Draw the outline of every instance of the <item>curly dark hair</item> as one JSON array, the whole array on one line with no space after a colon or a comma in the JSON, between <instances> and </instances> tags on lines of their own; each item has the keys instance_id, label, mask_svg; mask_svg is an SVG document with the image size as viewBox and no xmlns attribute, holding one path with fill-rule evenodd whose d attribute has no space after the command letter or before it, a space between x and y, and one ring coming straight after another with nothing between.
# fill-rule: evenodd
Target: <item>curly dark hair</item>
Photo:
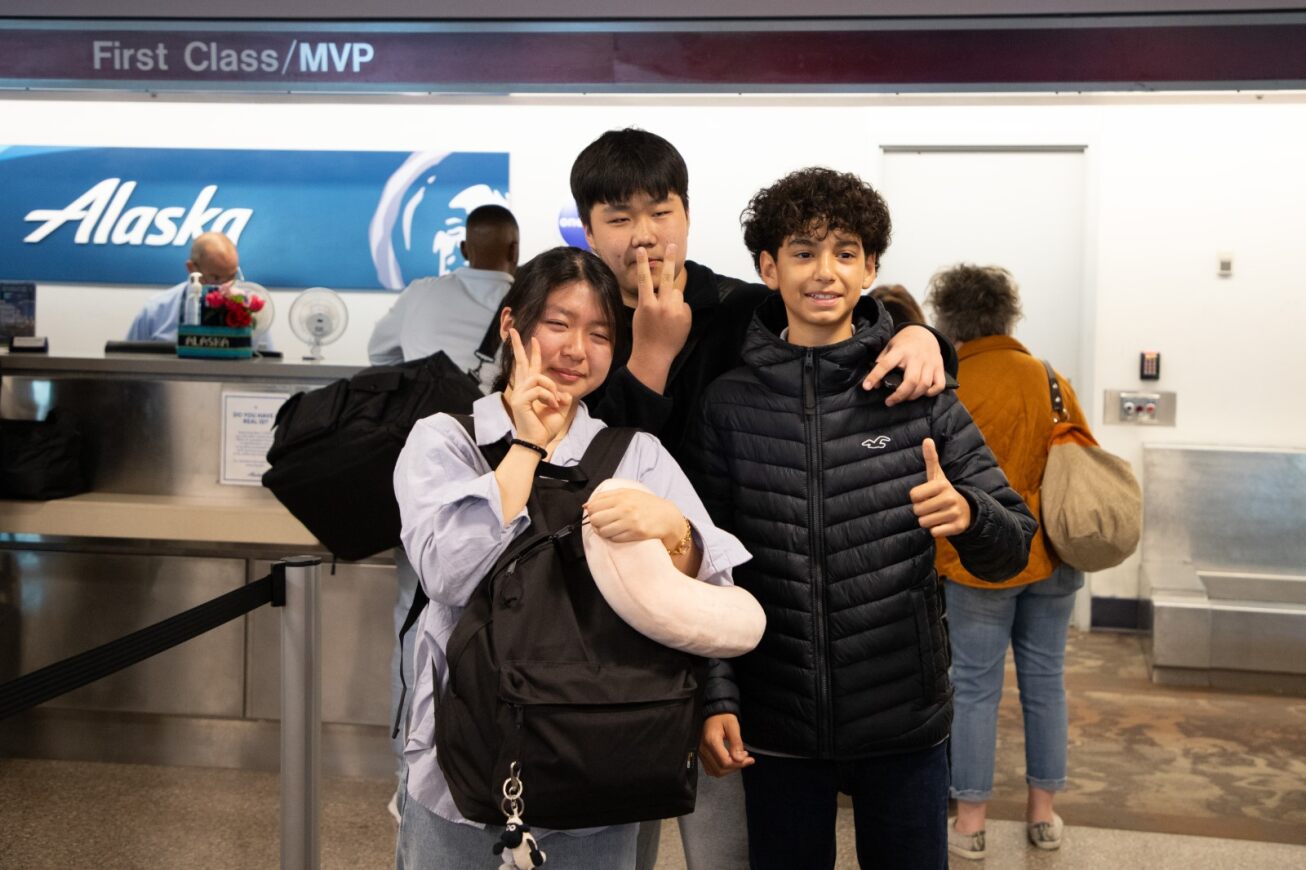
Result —
<instances>
[{"instance_id":1,"label":"curly dark hair","mask_svg":"<svg viewBox=\"0 0 1306 870\"><path fill-rule=\"evenodd\" d=\"M926 303L935 310L935 325L950 341L961 343L992 335L1009 335L1022 314L1018 286L1009 271L999 266L980 266L963 263L937 272L929 281Z\"/></svg>"},{"instance_id":2,"label":"curly dark hair","mask_svg":"<svg viewBox=\"0 0 1306 870\"><path fill-rule=\"evenodd\" d=\"M877 268L891 240L891 222L887 204L874 188L852 173L842 173L826 168L813 167L793 172L755 194L741 215L745 244L752 255L755 267L760 270L760 255L764 250L774 257L787 238L801 233L816 232L822 234L837 230L858 236L866 253L875 257Z\"/></svg>"}]
</instances>

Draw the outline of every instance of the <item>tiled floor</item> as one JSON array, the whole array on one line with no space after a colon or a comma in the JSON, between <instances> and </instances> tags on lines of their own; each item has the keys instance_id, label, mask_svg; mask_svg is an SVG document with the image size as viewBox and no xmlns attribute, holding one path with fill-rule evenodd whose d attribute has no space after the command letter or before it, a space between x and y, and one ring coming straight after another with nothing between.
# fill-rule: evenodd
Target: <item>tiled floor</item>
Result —
<instances>
[{"instance_id":1,"label":"tiled floor","mask_svg":"<svg viewBox=\"0 0 1306 870\"><path fill-rule=\"evenodd\" d=\"M949 870L1299 870L1306 867L1306 847L1282 844L1081 827L1067 828L1061 851L1040 851L1026 844L1023 823L991 820L987 828L988 856L980 862L952 857ZM657 870L685 870L676 825L664 823ZM835 870L855 870L851 810L841 808L838 820L839 854Z\"/></svg>"},{"instance_id":2,"label":"tiled floor","mask_svg":"<svg viewBox=\"0 0 1306 870\"><path fill-rule=\"evenodd\" d=\"M982 863L954 860L953 870L1005 870L1009 868L1193 870L1204 868L1306 868L1306 699L1159 688L1147 682L1139 639L1128 635L1075 634L1069 652L1072 787L1057 803L1069 826L1062 851L1042 854L1025 845L1019 815L1023 806L1023 749L1014 679L1004 692L996 797L991 808L989 857ZM44 868L274 868L278 866L278 790L276 775L241 771L0 758L0 869L29 870ZM394 826L385 810L390 781L328 779L323 783L322 862L323 868L384 868L392 865ZM675 824L665 825L658 870L684 868ZM840 868L854 868L850 812L840 811Z\"/></svg>"},{"instance_id":3,"label":"tiled floor","mask_svg":"<svg viewBox=\"0 0 1306 870\"><path fill-rule=\"evenodd\" d=\"M1139 635L1073 632L1067 652L1067 686L1070 715L1069 790L1057 800L1060 813L1071 823L1084 826L1306 844L1306 698L1167 688L1149 683ZM1009 660L1002 707L992 815L1003 820L1024 818L1024 746L1014 674Z\"/></svg>"}]
</instances>

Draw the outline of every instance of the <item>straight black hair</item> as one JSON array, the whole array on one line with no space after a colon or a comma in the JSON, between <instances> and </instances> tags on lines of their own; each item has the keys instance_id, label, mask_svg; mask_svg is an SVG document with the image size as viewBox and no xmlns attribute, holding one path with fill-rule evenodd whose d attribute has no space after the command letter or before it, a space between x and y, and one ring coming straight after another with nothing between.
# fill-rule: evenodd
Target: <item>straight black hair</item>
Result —
<instances>
[{"instance_id":1,"label":"straight black hair","mask_svg":"<svg viewBox=\"0 0 1306 870\"><path fill-rule=\"evenodd\" d=\"M663 137L637 128L607 131L583 150L576 159L571 170L570 185L580 218L587 229L591 227L591 211L598 204L627 202L636 193L644 193L656 200L663 200L673 193L679 196L686 211L689 207L687 165L678 150Z\"/></svg>"},{"instance_id":2,"label":"straight black hair","mask_svg":"<svg viewBox=\"0 0 1306 870\"><path fill-rule=\"evenodd\" d=\"M622 301L621 292L616 277L601 259L593 253L574 247L560 246L538 254L518 269L512 286L500 307L511 309L514 327L527 345L543 314L549 294L556 289L575 282L584 282L595 293L611 336L614 359L618 359L627 339L618 316ZM492 386L493 391L502 391L508 386L515 364L512 342L504 341L501 348L499 369Z\"/></svg>"}]
</instances>

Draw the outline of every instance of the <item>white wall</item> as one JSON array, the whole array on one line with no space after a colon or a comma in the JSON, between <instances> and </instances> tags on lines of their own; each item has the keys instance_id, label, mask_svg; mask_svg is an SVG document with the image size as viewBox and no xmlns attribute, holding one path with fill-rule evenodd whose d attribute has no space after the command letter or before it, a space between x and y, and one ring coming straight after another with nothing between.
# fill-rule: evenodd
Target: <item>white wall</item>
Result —
<instances>
[{"instance_id":1,"label":"white wall","mask_svg":"<svg viewBox=\"0 0 1306 870\"><path fill-rule=\"evenodd\" d=\"M0 99L5 144L266 148L510 150L512 203L522 225L524 257L560 242L555 215L568 197L567 172L576 152L605 129L633 124L664 134L683 151L691 172L691 258L744 278L752 272L738 229L738 214L753 191L794 167L821 163L880 180L880 145L926 144L1085 145L1088 170L1082 380L1077 389L1102 443L1140 466L1144 441L1306 447L1306 409L1297 377L1306 369L1306 285L1299 252L1306 219L1306 178L1299 152L1306 135L1306 95L1256 95L1088 98L955 97L543 98L429 101L189 102L173 99L107 101ZM145 290L46 284L39 293L38 326L56 353L98 353L105 338L121 336ZM1133 428L1102 423L1102 389L1138 387L1137 358L1140 350L1161 350L1163 379L1155 387L1179 393L1177 427ZM384 294L353 293L350 332L326 353L334 362L362 362L369 326L390 302ZM1136 564L1093 577L1095 595L1136 595ZM300 347L284 325L290 294L278 294L274 340L291 355ZM1234 253L1234 275L1216 277L1217 253Z\"/></svg>"}]
</instances>

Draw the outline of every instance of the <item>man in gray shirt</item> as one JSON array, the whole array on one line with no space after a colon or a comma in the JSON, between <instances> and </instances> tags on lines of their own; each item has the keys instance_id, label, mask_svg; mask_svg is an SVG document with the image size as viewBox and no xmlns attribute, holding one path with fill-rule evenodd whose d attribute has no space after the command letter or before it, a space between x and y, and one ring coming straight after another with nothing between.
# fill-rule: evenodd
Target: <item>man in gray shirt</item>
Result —
<instances>
[{"instance_id":1,"label":"man in gray shirt","mask_svg":"<svg viewBox=\"0 0 1306 870\"><path fill-rule=\"evenodd\" d=\"M405 288L389 312L377 322L367 347L371 364L392 364L426 357L441 350L464 372L477 368L476 352L512 281L518 260L519 230L512 213L502 206L488 205L476 208L467 217L465 238L459 249L469 265L442 276L416 279Z\"/></svg>"}]
</instances>

